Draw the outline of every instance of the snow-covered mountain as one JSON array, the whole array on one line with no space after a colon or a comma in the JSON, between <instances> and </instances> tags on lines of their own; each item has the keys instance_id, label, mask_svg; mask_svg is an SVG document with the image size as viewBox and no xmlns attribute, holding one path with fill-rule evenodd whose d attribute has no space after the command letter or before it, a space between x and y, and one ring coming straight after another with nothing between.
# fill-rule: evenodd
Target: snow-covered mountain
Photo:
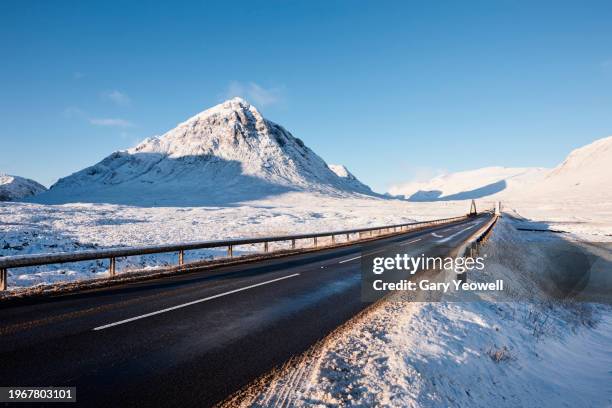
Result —
<instances>
[{"instance_id":1,"label":"snow-covered mountain","mask_svg":"<svg viewBox=\"0 0 612 408\"><path fill-rule=\"evenodd\" d=\"M345 180L346 183L352 186L355 191L362 192L366 194L372 194L372 191L369 186L366 185L356 178L344 165L334 164L329 164L328 167L339 177Z\"/></svg>"},{"instance_id":2,"label":"snow-covered mountain","mask_svg":"<svg viewBox=\"0 0 612 408\"><path fill-rule=\"evenodd\" d=\"M527 199L550 200L581 199L592 200L598 197L612 197L612 136L597 140L571 152L561 164L553 169L537 168L519 168L489 167L473 170L452 173L436 177L426 182L412 182L391 187L389 193L395 196L401 196L412 201L458 200L486 197L500 199Z\"/></svg>"},{"instance_id":3,"label":"snow-covered mountain","mask_svg":"<svg viewBox=\"0 0 612 408\"><path fill-rule=\"evenodd\" d=\"M502 193L507 194L521 190L545 176L547 170L542 168L518 168L496 167L487 167L479 169L459 172L442 175L425 182L413 182L391 187L389 193L396 196L403 195L407 200L416 201L459 200L480 198Z\"/></svg>"},{"instance_id":4,"label":"snow-covered mountain","mask_svg":"<svg viewBox=\"0 0 612 408\"><path fill-rule=\"evenodd\" d=\"M291 191L310 191L341 196L362 193L371 194L370 190L355 179L336 175L321 158L281 126L264 118L256 108L241 98L234 98L198 114L161 136L149 138L130 149L113 153L97 164L59 180L48 192L36 198L37 202L50 203L81 202L100 202L151 205L192 205L221 204L260 198Z\"/></svg>"},{"instance_id":5,"label":"snow-covered mountain","mask_svg":"<svg viewBox=\"0 0 612 408\"><path fill-rule=\"evenodd\" d=\"M15 201L41 193L47 190L47 188L33 180L17 176L8 175L0 173L0 201Z\"/></svg>"}]
</instances>

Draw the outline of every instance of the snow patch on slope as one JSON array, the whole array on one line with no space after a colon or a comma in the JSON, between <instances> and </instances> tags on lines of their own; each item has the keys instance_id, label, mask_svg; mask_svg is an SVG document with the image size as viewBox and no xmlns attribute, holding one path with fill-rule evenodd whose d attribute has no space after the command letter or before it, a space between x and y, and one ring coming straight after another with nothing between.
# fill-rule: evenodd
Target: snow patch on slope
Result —
<instances>
[{"instance_id":1,"label":"snow patch on slope","mask_svg":"<svg viewBox=\"0 0 612 408\"><path fill-rule=\"evenodd\" d=\"M0 201L13 201L32 196L43 192L47 190L47 188L33 180L17 176L8 175L0 173Z\"/></svg>"}]
</instances>

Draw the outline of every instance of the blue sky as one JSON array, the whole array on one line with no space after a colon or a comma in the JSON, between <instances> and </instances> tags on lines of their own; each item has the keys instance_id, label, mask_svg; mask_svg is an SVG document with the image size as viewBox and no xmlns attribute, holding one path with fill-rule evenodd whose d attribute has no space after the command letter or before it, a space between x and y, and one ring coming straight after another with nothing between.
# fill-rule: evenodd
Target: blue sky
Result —
<instances>
[{"instance_id":1,"label":"blue sky","mask_svg":"<svg viewBox=\"0 0 612 408\"><path fill-rule=\"evenodd\" d=\"M572 149L612 133L612 1L499 1L408 1L404 2L314 1L183 2L3 1L0 5L0 171L30 177L48 185L146 137L165 132L192 115L238 93L260 108L264 115L286 127L330 163L342 163L378 191L384 191L392 184L444 172L494 165L513 166L555 166Z\"/></svg>"}]
</instances>

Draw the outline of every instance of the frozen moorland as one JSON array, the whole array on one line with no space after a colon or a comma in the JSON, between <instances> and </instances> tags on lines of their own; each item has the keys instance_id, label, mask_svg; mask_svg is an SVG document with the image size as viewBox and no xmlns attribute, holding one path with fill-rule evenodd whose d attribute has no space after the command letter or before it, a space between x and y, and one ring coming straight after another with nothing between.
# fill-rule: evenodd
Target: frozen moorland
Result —
<instances>
[{"instance_id":1,"label":"frozen moorland","mask_svg":"<svg viewBox=\"0 0 612 408\"><path fill-rule=\"evenodd\" d=\"M401 294L384 301L333 334L301 356L249 388L232 401L242 406L272 407L277 406L311 407L350 406L427 407L609 407L612 403L612 307L608 304L599 304L552 298L539 284L546 280L543 270L566 267L547 251L551 245L563 250L580 245L579 241L567 241L552 233L516 232L517 220L501 218L484 251L488 256L483 280L502 278L512 283L513 289L503 301L484 295L471 302L457 302L451 295L439 302L413 302ZM610 247L599 254L605 263L598 272L609 272L612 259Z\"/></svg>"},{"instance_id":2,"label":"frozen moorland","mask_svg":"<svg viewBox=\"0 0 612 408\"><path fill-rule=\"evenodd\" d=\"M264 200L246 202L236 205L197 207L142 207L108 204L80 204L46 205L27 203L0 203L0 256L85 250L89 249L163 244L233 238L292 234L392 224L455 216L468 213L469 203L459 202L439 203L434 205L364 197L341 198L311 193L294 192ZM13 288L62 281L69 281L107 276L107 263L91 261L69 264L9 270L9 286ZM118 259L119 271L158 265L176 264L176 253ZM185 261L224 255L225 247L216 250L188 251ZM261 251L260 245L236 248L236 254Z\"/></svg>"}]
</instances>

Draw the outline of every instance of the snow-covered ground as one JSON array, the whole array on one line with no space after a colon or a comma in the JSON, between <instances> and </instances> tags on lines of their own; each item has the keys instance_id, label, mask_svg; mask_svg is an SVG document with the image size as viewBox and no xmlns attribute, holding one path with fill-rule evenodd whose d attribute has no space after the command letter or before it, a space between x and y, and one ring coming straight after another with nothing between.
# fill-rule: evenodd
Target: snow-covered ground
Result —
<instances>
[{"instance_id":1,"label":"snow-covered ground","mask_svg":"<svg viewBox=\"0 0 612 408\"><path fill-rule=\"evenodd\" d=\"M608 198L585 197L584 199L557 199L553 198L546 200L520 200L512 199L501 202L504 210L517 215L546 224L550 228L571 233L573 237L584 241L607 242L612 241L612 197Z\"/></svg>"},{"instance_id":2,"label":"snow-covered ground","mask_svg":"<svg viewBox=\"0 0 612 408\"><path fill-rule=\"evenodd\" d=\"M79 204L47 205L13 202L0 202L0 256L84 250L88 249L163 244L218 239L324 231L451 217L468 213L470 201L411 202L373 198L341 198L309 193L288 193L274 198L218 207L140 207L104 204ZM612 206L605 202L566 203L542 202L503 202L505 210L517 215L543 221L550 228L569 232L579 239L590 241L612 241ZM92 261L79 263L9 270L9 287L22 287L61 281L68 281L107 276L107 262ZM119 259L119 269L124 270L176 263L176 253ZM187 253L187 260L223 255L226 249L193 251ZM236 248L236 254L262 250L258 246ZM476 201L479 209L492 208L493 201Z\"/></svg>"},{"instance_id":3,"label":"snow-covered ground","mask_svg":"<svg viewBox=\"0 0 612 408\"><path fill-rule=\"evenodd\" d=\"M484 274L487 280L501 277L514 283L510 301L498 302L486 297L474 302L454 302L452 297L443 302L419 303L396 297L378 305L310 350L307 354L289 363L242 394L237 400L244 406L309 406L470 407L607 407L612 405L612 309L609 305L552 300L533 283L540 280L543 266L559 266L558 261L545 251L551 245L562 247L577 245L550 233L517 232L511 218L502 218L483 252L489 254ZM608 250L606 262L612 261Z\"/></svg>"},{"instance_id":4,"label":"snow-covered ground","mask_svg":"<svg viewBox=\"0 0 612 408\"><path fill-rule=\"evenodd\" d=\"M126 246L137 246L219 239L290 234L374 226L457 216L469 212L468 202L414 203L373 198L337 198L311 193L290 193L267 200L252 201L224 207L139 207L103 204L81 204L47 205L24 203L0 203L0 256L69 251ZM9 270L9 287L18 287L107 276L107 262L92 261L69 264ZM118 261L118 270L176 263L176 254L162 254L143 257L132 257ZM190 251L186 255L186 261L225 254L225 247L217 250ZM260 246L236 248L235 254L261 250Z\"/></svg>"}]
</instances>

